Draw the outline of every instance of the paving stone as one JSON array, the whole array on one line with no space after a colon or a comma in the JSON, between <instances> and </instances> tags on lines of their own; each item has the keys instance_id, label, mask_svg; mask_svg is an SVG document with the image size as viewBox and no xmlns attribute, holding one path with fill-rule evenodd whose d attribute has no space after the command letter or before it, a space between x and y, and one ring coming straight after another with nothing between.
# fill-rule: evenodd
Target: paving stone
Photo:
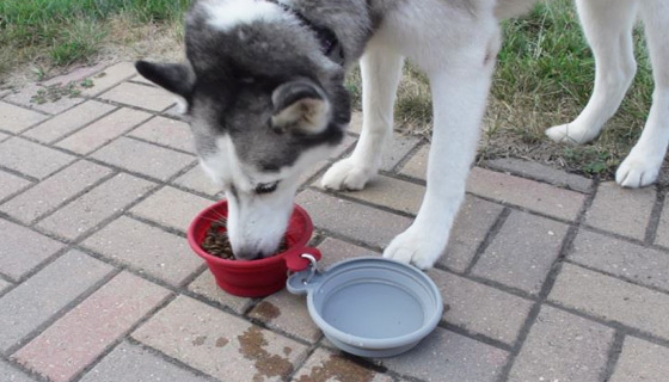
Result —
<instances>
[{"instance_id":1,"label":"paving stone","mask_svg":"<svg viewBox=\"0 0 669 382\"><path fill-rule=\"evenodd\" d=\"M117 347L109 354L104 358L79 381L84 382L117 382L122 381L145 382L164 382L168 381L181 382L210 382L210 379L202 376L196 375L190 371L185 370L144 349L138 345L134 345L124 342Z\"/></svg>"},{"instance_id":2,"label":"paving stone","mask_svg":"<svg viewBox=\"0 0 669 382\"><path fill-rule=\"evenodd\" d=\"M155 117L132 131L127 135L139 138L173 148L193 153L195 153L195 151L191 129L186 123L163 117Z\"/></svg>"},{"instance_id":3,"label":"paving stone","mask_svg":"<svg viewBox=\"0 0 669 382\"><path fill-rule=\"evenodd\" d=\"M462 382L492 382L497 380L502 368L506 364L508 355L506 351L495 348L491 346L443 329L437 328L415 348L409 352L397 357L382 360L383 365L400 374L420 379L429 382L455 381Z\"/></svg>"},{"instance_id":4,"label":"paving stone","mask_svg":"<svg viewBox=\"0 0 669 382\"><path fill-rule=\"evenodd\" d=\"M509 381L601 381L601 375L607 364L608 354L614 335L614 330L605 326L547 306L543 306L514 364L509 377Z\"/></svg>"},{"instance_id":5,"label":"paving stone","mask_svg":"<svg viewBox=\"0 0 669 382\"><path fill-rule=\"evenodd\" d=\"M47 87L37 84L28 84L21 89L20 91L9 94L3 100L17 104L27 108L41 111L50 114L57 114L85 101L85 99L77 97L72 97L69 95L65 95L61 98L55 101L46 100L46 102L42 103L35 102L40 93L48 91ZM54 85L54 87L61 87L61 85Z\"/></svg>"},{"instance_id":6,"label":"paving stone","mask_svg":"<svg viewBox=\"0 0 669 382\"><path fill-rule=\"evenodd\" d=\"M327 269L334 264L344 260L360 257L376 256L380 256L380 254L362 247L336 239L327 237L318 247L322 254L322 258L319 262L319 268L323 270Z\"/></svg>"},{"instance_id":7,"label":"paving stone","mask_svg":"<svg viewBox=\"0 0 669 382\"><path fill-rule=\"evenodd\" d=\"M83 246L114 260L133 267L141 272L155 277L175 286L179 286L200 267L202 261L191 252L186 239L174 235L127 217L122 216L83 242Z\"/></svg>"},{"instance_id":8,"label":"paving stone","mask_svg":"<svg viewBox=\"0 0 669 382\"><path fill-rule=\"evenodd\" d=\"M415 215L420 208L425 190L425 187L408 182L399 180L389 177L379 175L367 184L364 190L342 193L342 195L352 198L387 207L396 210ZM320 186L321 179L318 179L314 185Z\"/></svg>"},{"instance_id":9,"label":"paving stone","mask_svg":"<svg viewBox=\"0 0 669 382\"><path fill-rule=\"evenodd\" d=\"M400 174L408 176L419 179L425 180L426 176L428 161L430 145L428 144L421 147L411 158L408 162L406 162L400 171Z\"/></svg>"},{"instance_id":10,"label":"paving stone","mask_svg":"<svg viewBox=\"0 0 669 382\"><path fill-rule=\"evenodd\" d=\"M71 82L77 82L82 80L87 77L91 76L104 69L104 63L99 63L92 66L74 68L70 70L66 73L49 79L49 80L42 82L42 85L49 86L59 84L65 85Z\"/></svg>"},{"instance_id":11,"label":"paving stone","mask_svg":"<svg viewBox=\"0 0 669 382\"><path fill-rule=\"evenodd\" d=\"M440 289L446 308L443 315L443 320L472 332L512 345L515 343L519 332L525 321L533 303L530 301L440 270L431 270L429 275Z\"/></svg>"},{"instance_id":12,"label":"paving stone","mask_svg":"<svg viewBox=\"0 0 669 382\"><path fill-rule=\"evenodd\" d=\"M170 291L124 271L117 276L57 321L19 351L13 355L14 359L28 368L57 382L68 381L90 364L118 339L131 329L140 320L167 298Z\"/></svg>"},{"instance_id":13,"label":"paving stone","mask_svg":"<svg viewBox=\"0 0 669 382\"><path fill-rule=\"evenodd\" d=\"M316 343L321 336L321 332L310 317L307 307L306 297L293 294L284 289L265 298L254 307L249 314L250 317L266 324L268 328L277 329L311 343Z\"/></svg>"},{"instance_id":14,"label":"paving stone","mask_svg":"<svg viewBox=\"0 0 669 382\"><path fill-rule=\"evenodd\" d=\"M20 138L15 137L0 143L0 165L19 172L26 175L41 179L45 178L63 167L76 160L76 157L61 152Z\"/></svg>"},{"instance_id":15,"label":"paving stone","mask_svg":"<svg viewBox=\"0 0 669 382\"><path fill-rule=\"evenodd\" d=\"M570 260L602 271L629 279L641 284L658 288L669 292L669 256L664 252L634 244L600 234L582 230L575 239L573 249L569 255Z\"/></svg>"},{"instance_id":16,"label":"paving stone","mask_svg":"<svg viewBox=\"0 0 669 382\"><path fill-rule=\"evenodd\" d=\"M77 251L71 251L64 255L32 277L9 292L0 299L0 320L3 324L0 328L0 350L6 351L46 321L72 301L92 287L112 271L112 267Z\"/></svg>"},{"instance_id":17,"label":"paving stone","mask_svg":"<svg viewBox=\"0 0 669 382\"><path fill-rule=\"evenodd\" d=\"M227 382L244 382L252 380L269 381L284 380L306 356L307 349L304 345L253 325L239 318L184 296L180 296L133 333L134 338L190 366Z\"/></svg>"},{"instance_id":18,"label":"paving stone","mask_svg":"<svg viewBox=\"0 0 669 382\"><path fill-rule=\"evenodd\" d=\"M33 183L15 175L0 170L0 200L7 198L12 195L25 188Z\"/></svg>"},{"instance_id":19,"label":"paving stone","mask_svg":"<svg viewBox=\"0 0 669 382\"><path fill-rule=\"evenodd\" d=\"M131 210L132 214L180 231L186 232L191 222L199 212L213 203L212 201L171 187L164 187L148 198L140 203ZM164 207L169 205L169 210Z\"/></svg>"},{"instance_id":20,"label":"paving stone","mask_svg":"<svg viewBox=\"0 0 669 382\"><path fill-rule=\"evenodd\" d=\"M332 160L337 159L343 155L347 151L353 147L357 143L357 138L351 136L345 135L341 143L337 146L336 150L328 157Z\"/></svg>"},{"instance_id":21,"label":"paving stone","mask_svg":"<svg viewBox=\"0 0 669 382\"><path fill-rule=\"evenodd\" d=\"M0 142L5 140L9 138L10 137L12 136L1 132L0 133Z\"/></svg>"},{"instance_id":22,"label":"paving stone","mask_svg":"<svg viewBox=\"0 0 669 382\"><path fill-rule=\"evenodd\" d=\"M393 378L389 376L366 368L342 356L323 349L316 349L299 371L295 375L292 380L295 382L313 382L317 381L338 382L394 382Z\"/></svg>"},{"instance_id":23,"label":"paving stone","mask_svg":"<svg viewBox=\"0 0 669 382\"><path fill-rule=\"evenodd\" d=\"M122 62L109 67L97 74L90 77L93 84L91 87L82 89L82 94L86 96L94 96L116 85L124 80L129 78L137 73L133 63L129 62Z\"/></svg>"},{"instance_id":24,"label":"paving stone","mask_svg":"<svg viewBox=\"0 0 669 382\"><path fill-rule=\"evenodd\" d=\"M473 269L473 274L534 294L538 294L554 260L558 257L563 238L567 231L567 225L544 218L521 212L514 211L509 216L498 234L482 255Z\"/></svg>"},{"instance_id":25,"label":"paving stone","mask_svg":"<svg viewBox=\"0 0 669 382\"><path fill-rule=\"evenodd\" d=\"M669 358L669 348L664 347L633 337L627 336L624 341L623 348L613 375L609 381L612 382L622 382L661 381L665 380L669 374L669 364L666 363Z\"/></svg>"},{"instance_id":26,"label":"paving stone","mask_svg":"<svg viewBox=\"0 0 669 382\"><path fill-rule=\"evenodd\" d=\"M126 174L121 173L108 180L38 223L39 227L69 239L74 239L84 233L98 225L108 218L122 210L156 186L154 183Z\"/></svg>"},{"instance_id":27,"label":"paving stone","mask_svg":"<svg viewBox=\"0 0 669 382\"><path fill-rule=\"evenodd\" d=\"M144 121L150 118L150 114L140 111L125 108L121 108L57 143L57 146L83 155L92 152L123 134Z\"/></svg>"},{"instance_id":28,"label":"paving stone","mask_svg":"<svg viewBox=\"0 0 669 382\"><path fill-rule=\"evenodd\" d=\"M1 294L6 290L12 286L13 284L8 282L1 279L0 280L0 294Z\"/></svg>"},{"instance_id":29,"label":"paving stone","mask_svg":"<svg viewBox=\"0 0 669 382\"><path fill-rule=\"evenodd\" d=\"M145 109L156 111L162 111L173 105L177 101L175 96L160 88L125 82L101 95L100 98L128 105L139 107Z\"/></svg>"},{"instance_id":30,"label":"paving stone","mask_svg":"<svg viewBox=\"0 0 669 382\"><path fill-rule=\"evenodd\" d=\"M331 231L374 247L382 247L388 244L393 237L408 228L412 221L408 218L336 198L316 191L306 190L299 194L296 199L296 203L300 205L308 211L314 223L317 227Z\"/></svg>"},{"instance_id":31,"label":"paving stone","mask_svg":"<svg viewBox=\"0 0 669 382\"><path fill-rule=\"evenodd\" d=\"M145 78L141 75L136 75L130 79L130 81L145 84L151 86L156 86L154 83L149 80Z\"/></svg>"},{"instance_id":32,"label":"paving stone","mask_svg":"<svg viewBox=\"0 0 669 382\"><path fill-rule=\"evenodd\" d=\"M45 214L52 211L65 201L76 195L111 173L111 169L86 161L79 161L45 180L0 206L1 211L27 224L31 223Z\"/></svg>"},{"instance_id":33,"label":"paving stone","mask_svg":"<svg viewBox=\"0 0 669 382\"><path fill-rule=\"evenodd\" d=\"M0 359L0 380L7 382L35 382L35 380L27 376L27 375L11 366L6 362Z\"/></svg>"},{"instance_id":34,"label":"paving stone","mask_svg":"<svg viewBox=\"0 0 669 382\"><path fill-rule=\"evenodd\" d=\"M625 189L612 182L600 184L592 205L586 215L586 223L591 226L640 240L644 239L646 229L656 197L655 190L650 188L638 189Z\"/></svg>"},{"instance_id":35,"label":"paving stone","mask_svg":"<svg viewBox=\"0 0 669 382\"><path fill-rule=\"evenodd\" d=\"M195 158L189 155L178 152L128 138L122 137L93 154L92 157L99 160L128 170L165 181L193 162Z\"/></svg>"},{"instance_id":36,"label":"paving stone","mask_svg":"<svg viewBox=\"0 0 669 382\"><path fill-rule=\"evenodd\" d=\"M51 143L74 131L112 111L115 107L113 106L95 101L88 101L52 118L47 121L36 126L23 134L24 136L46 143Z\"/></svg>"},{"instance_id":37,"label":"paving stone","mask_svg":"<svg viewBox=\"0 0 669 382\"><path fill-rule=\"evenodd\" d=\"M184 174L173 181L174 184L214 197L222 191L221 187L219 186L207 176L200 166L196 166Z\"/></svg>"},{"instance_id":38,"label":"paving stone","mask_svg":"<svg viewBox=\"0 0 669 382\"><path fill-rule=\"evenodd\" d=\"M564 264L562 269L550 294L549 299L563 305L602 319L613 321L657 335L666 339L669 338L669 323L666 319L669 314L669 295L651 290L611 277L570 264Z\"/></svg>"},{"instance_id":39,"label":"paving stone","mask_svg":"<svg viewBox=\"0 0 669 382\"><path fill-rule=\"evenodd\" d=\"M471 170L467 185L467 191L477 195L509 203L551 216L567 220L575 220L582 206L586 196L582 194L533 181L475 167Z\"/></svg>"},{"instance_id":40,"label":"paving stone","mask_svg":"<svg viewBox=\"0 0 669 382\"><path fill-rule=\"evenodd\" d=\"M669 198L665 198L665 201L657 230L655 239L655 243L666 248L669 248Z\"/></svg>"},{"instance_id":41,"label":"paving stone","mask_svg":"<svg viewBox=\"0 0 669 382\"><path fill-rule=\"evenodd\" d=\"M4 220L0 219L0 272L8 276L17 281L27 273L64 247L63 244L40 234L34 231Z\"/></svg>"},{"instance_id":42,"label":"paving stone","mask_svg":"<svg viewBox=\"0 0 669 382\"><path fill-rule=\"evenodd\" d=\"M299 177L298 182L301 185L305 185L310 180L318 173L331 165L331 162L327 160L322 160L311 166ZM320 187L320 179L318 179L318 182L315 182L315 186Z\"/></svg>"},{"instance_id":43,"label":"paving stone","mask_svg":"<svg viewBox=\"0 0 669 382\"><path fill-rule=\"evenodd\" d=\"M362 130L362 112L360 112L354 111L351 116L351 120L349 124L348 131L349 132L357 134L360 134Z\"/></svg>"},{"instance_id":44,"label":"paving stone","mask_svg":"<svg viewBox=\"0 0 669 382\"><path fill-rule=\"evenodd\" d=\"M593 181L584 177L558 170L540 163L512 158L500 158L484 162L487 166L498 171L509 172L518 175L544 181L557 186L585 193L590 191Z\"/></svg>"},{"instance_id":45,"label":"paving stone","mask_svg":"<svg viewBox=\"0 0 669 382\"><path fill-rule=\"evenodd\" d=\"M502 211L504 207L469 195L467 195L456 217L450 234L449 241L444 254L437 260L437 264L459 272L464 272L472 261L479 247L483 241Z\"/></svg>"},{"instance_id":46,"label":"paving stone","mask_svg":"<svg viewBox=\"0 0 669 382\"><path fill-rule=\"evenodd\" d=\"M209 300L215 302L224 306L239 314L244 314L254 300L251 298L241 297L230 294L223 290L218 286L212 273L208 270L206 270L191 283L188 286L188 290Z\"/></svg>"},{"instance_id":47,"label":"paving stone","mask_svg":"<svg viewBox=\"0 0 669 382\"><path fill-rule=\"evenodd\" d=\"M19 133L36 124L48 118L48 117L43 114L7 103L3 102L0 102L0 129L13 133Z\"/></svg>"},{"instance_id":48,"label":"paving stone","mask_svg":"<svg viewBox=\"0 0 669 382\"><path fill-rule=\"evenodd\" d=\"M395 133L385 146L382 153L380 170L385 171L392 171L395 166L420 142L420 138L412 136L396 134Z\"/></svg>"}]
</instances>

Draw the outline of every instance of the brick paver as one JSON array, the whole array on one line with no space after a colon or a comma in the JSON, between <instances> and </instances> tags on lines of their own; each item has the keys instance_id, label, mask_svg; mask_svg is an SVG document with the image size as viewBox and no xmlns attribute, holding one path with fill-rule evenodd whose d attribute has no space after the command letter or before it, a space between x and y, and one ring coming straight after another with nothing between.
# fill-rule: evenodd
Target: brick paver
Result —
<instances>
[{"instance_id":1,"label":"brick paver","mask_svg":"<svg viewBox=\"0 0 669 382\"><path fill-rule=\"evenodd\" d=\"M88 154L111 141L151 117L151 115L145 112L129 109L119 109L79 131L57 143L57 146L80 154Z\"/></svg>"},{"instance_id":2,"label":"brick paver","mask_svg":"<svg viewBox=\"0 0 669 382\"><path fill-rule=\"evenodd\" d=\"M461 327L473 333L482 334L493 339L510 344L514 343L520 330L523 325L532 306L532 302L479 283L474 282L450 273L434 270L428 273L440 289L446 305L443 317L447 322Z\"/></svg>"},{"instance_id":3,"label":"brick paver","mask_svg":"<svg viewBox=\"0 0 669 382\"><path fill-rule=\"evenodd\" d=\"M189 152L194 154L194 145L190 128L186 123L162 117L155 117L132 131L128 135L146 140L177 149Z\"/></svg>"},{"instance_id":4,"label":"brick paver","mask_svg":"<svg viewBox=\"0 0 669 382\"><path fill-rule=\"evenodd\" d=\"M586 197L579 193L562 189L552 186L505 174L474 167L469 176L467 187L467 192L516 205L538 212L567 220L574 220L577 216Z\"/></svg>"},{"instance_id":5,"label":"brick paver","mask_svg":"<svg viewBox=\"0 0 669 382\"><path fill-rule=\"evenodd\" d=\"M394 378L363 367L350 360L326 350L322 349L317 349L309 358L303 367L294 376L293 381L298 382L312 382L316 381L339 382L392 382Z\"/></svg>"},{"instance_id":6,"label":"brick paver","mask_svg":"<svg viewBox=\"0 0 669 382\"><path fill-rule=\"evenodd\" d=\"M15 137L0 143L0 165L28 176L43 179L74 161L77 157L49 148L45 147L18 137Z\"/></svg>"},{"instance_id":7,"label":"brick paver","mask_svg":"<svg viewBox=\"0 0 669 382\"><path fill-rule=\"evenodd\" d=\"M661 381L666 379L669 374L669 364L666 362L669 357L669 348L664 347L636 338L629 336L625 338L623 348L617 366L613 375L609 381L612 382L622 382Z\"/></svg>"},{"instance_id":8,"label":"brick paver","mask_svg":"<svg viewBox=\"0 0 669 382\"><path fill-rule=\"evenodd\" d=\"M15 280L18 280L35 267L65 246L61 243L31 230L7 221L0 219L0 273L10 277Z\"/></svg>"},{"instance_id":9,"label":"brick paver","mask_svg":"<svg viewBox=\"0 0 669 382\"><path fill-rule=\"evenodd\" d=\"M0 200L5 199L32 184L32 182L20 177L4 171L0 171Z\"/></svg>"},{"instance_id":10,"label":"brick paver","mask_svg":"<svg viewBox=\"0 0 669 382\"><path fill-rule=\"evenodd\" d=\"M9 215L18 220L28 224L34 221L45 214L52 211L61 204L112 173L112 169L86 161L79 161L41 182L35 186L0 206L0 211Z\"/></svg>"},{"instance_id":11,"label":"brick paver","mask_svg":"<svg viewBox=\"0 0 669 382\"><path fill-rule=\"evenodd\" d=\"M169 295L169 291L128 273L121 273L51 326L39 336L29 343L13 356L18 362L56 382L63 382L67 381L96 359L105 350Z\"/></svg>"},{"instance_id":12,"label":"brick paver","mask_svg":"<svg viewBox=\"0 0 669 382\"><path fill-rule=\"evenodd\" d=\"M182 238L127 217L120 217L83 242L83 246L121 263L131 266L138 271L155 277L175 286L181 285L184 280L199 268L202 262L199 258L193 255L186 241Z\"/></svg>"},{"instance_id":13,"label":"brick paver","mask_svg":"<svg viewBox=\"0 0 669 382\"><path fill-rule=\"evenodd\" d=\"M509 380L514 381L601 381L602 373L607 364L608 352L613 341L614 331L604 326L553 308L544 306L538 316L519 355L511 371Z\"/></svg>"},{"instance_id":14,"label":"brick paver","mask_svg":"<svg viewBox=\"0 0 669 382\"><path fill-rule=\"evenodd\" d=\"M401 356L382 360L383 365L398 373L430 382L452 381L467 382L492 382L497 380L502 368L507 361L507 352L443 329L438 328L411 351Z\"/></svg>"},{"instance_id":15,"label":"brick paver","mask_svg":"<svg viewBox=\"0 0 669 382\"><path fill-rule=\"evenodd\" d=\"M598 183L523 160L505 159L483 163L499 172L474 167L468 183L468 195L455 220L444 255L427 275L439 286L446 308L439 327L412 351L390 359L366 360L341 354L320 332L308 315L305 298L283 291L256 299L232 296L219 288L203 261L192 253L183 235L195 215L221 197L220 188L197 167L188 125L166 117L173 114L174 96L138 77L131 62L106 67L83 68L48 81L44 85L90 77L95 86L82 90L86 96L38 105L29 101L40 87L34 84L10 94L0 104L0 345L0 381L21 382L59 381L108 382L114 381L255 382L265 381L374 382L601 382L664 381L669 350L669 202L663 189L622 190L612 183ZM351 133L332 155L302 174L297 202L307 209L315 224L314 243L322 250L321 270L348 258L380 255L381 249L410 225L422 199L429 145L415 137L396 135L383 156L382 174L367 190L356 193L321 192L314 179L358 140ZM354 113L350 131L359 131L361 113ZM666 205L656 210L657 192Z\"/></svg>"},{"instance_id":16,"label":"brick paver","mask_svg":"<svg viewBox=\"0 0 669 382\"><path fill-rule=\"evenodd\" d=\"M29 84L19 91L7 95L3 100L22 106L25 108L37 110L50 114L56 114L60 113L85 101L85 99L78 97L73 94L66 94L56 101L50 101L41 103L36 100L39 96L40 92L48 92L49 89L45 86L34 84ZM68 84L54 84L53 87L60 88Z\"/></svg>"},{"instance_id":17,"label":"brick paver","mask_svg":"<svg viewBox=\"0 0 669 382\"><path fill-rule=\"evenodd\" d=\"M118 174L54 213L41 221L38 226L43 229L69 239L74 239L96 226L106 219L116 214L155 187L154 183L126 174Z\"/></svg>"},{"instance_id":18,"label":"brick paver","mask_svg":"<svg viewBox=\"0 0 669 382\"><path fill-rule=\"evenodd\" d=\"M601 229L640 240L644 239L646 230L652 209L655 202L655 190L648 188L635 190L625 189L612 182L600 184L592 206L586 215L586 224Z\"/></svg>"},{"instance_id":19,"label":"brick paver","mask_svg":"<svg viewBox=\"0 0 669 382\"><path fill-rule=\"evenodd\" d=\"M665 320L669 313L669 295L640 287L621 280L575 266L576 265L565 264L549 296L551 300L563 305L606 320L619 322L625 325L642 330L667 339L669 338L669 321Z\"/></svg>"},{"instance_id":20,"label":"brick paver","mask_svg":"<svg viewBox=\"0 0 669 382\"><path fill-rule=\"evenodd\" d=\"M493 280L509 286L535 294L539 292L546 276L550 270L552 264L559 254L563 238L567 230L567 226L561 223L520 212L513 212L507 219L499 233L485 251L473 269L473 274Z\"/></svg>"},{"instance_id":21,"label":"brick paver","mask_svg":"<svg viewBox=\"0 0 669 382\"><path fill-rule=\"evenodd\" d=\"M0 102L0 129L13 133L18 133L48 118L46 115L4 102Z\"/></svg>"},{"instance_id":22,"label":"brick paver","mask_svg":"<svg viewBox=\"0 0 669 382\"><path fill-rule=\"evenodd\" d=\"M194 161L195 158L189 155L128 138L121 137L92 155L95 159L138 173L164 181L176 174Z\"/></svg>"},{"instance_id":23,"label":"brick paver","mask_svg":"<svg viewBox=\"0 0 669 382\"><path fill-rule=\"evenodd\" d=\"M258 380L271 381L278 381L286 378L306 356L306 346L272 332L262 329L243 320L186 297L179 297L132 334L134 338L210 375L218 378L223 381L242 382Z\"/></svg>"},{"instance_id":24,"label":"brick paver","mask_svg":"<svg viewBox=\"0 0 669 382\"><path fill-rule=\"evenodd\" d=\"M24 136L46 143L53 143L53 142L114 110L114 106L92 100L63 113L23 133Z\"/></svg>"},{"instance_id":25,"label":"brick paver","mask_svg":"<svg viewBox=\"0 0 669 382\"><path fill-rule=\"evenodd\" d=\"M210 379L179 367L141 347L124 342L117 347L98 364L92 370L88 371L80 381L85 382L113 382L126 381L149 382L166 382L170 381L181 382L209 382Z\"/></svg>"},{"instance_id":26,"label":"brick paver","mask_svg":"<svg viewBox=\"0 0 669 382\"><path fill-rule=\"evenodd\" d=\"M5 352L45 322L74 299L81 295L111 272L112 267L74 250L66 254L40 272L9 292L0 299L0 320L3 324L0 328L0 350Z\"/></svg>"},{"instance_id":27,"label":"brick paver","mask_svg":"<svg viewBox=\"0 0 669 382\"><path fill-rule=\"evenodd\" d=\"M100 95L100 98L128 105L136 106L145 109L155 111L163 111L176 102L176 97L164 90L159 88L126 82Z\"/></svg>"}]
</instances>

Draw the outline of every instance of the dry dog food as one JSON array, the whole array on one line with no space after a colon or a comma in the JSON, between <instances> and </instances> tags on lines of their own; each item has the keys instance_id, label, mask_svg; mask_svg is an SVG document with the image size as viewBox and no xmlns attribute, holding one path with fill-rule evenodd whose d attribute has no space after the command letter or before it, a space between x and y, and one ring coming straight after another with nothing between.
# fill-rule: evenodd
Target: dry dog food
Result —
<instances>
[{"instance_id":1,"label":"dry dog food","mask_svg":"<svg viewBox=\"0 0 669 382\"><path fill-rule=\"evenodd\" d=\"M213 222L212 222L201 245L204 250L211 255L224 259L235 260L235 259L226 230L227 220L222 218ZM287 248L285 237L281 242L277 253L284 252Z\"/></svg>"}]
</instances>

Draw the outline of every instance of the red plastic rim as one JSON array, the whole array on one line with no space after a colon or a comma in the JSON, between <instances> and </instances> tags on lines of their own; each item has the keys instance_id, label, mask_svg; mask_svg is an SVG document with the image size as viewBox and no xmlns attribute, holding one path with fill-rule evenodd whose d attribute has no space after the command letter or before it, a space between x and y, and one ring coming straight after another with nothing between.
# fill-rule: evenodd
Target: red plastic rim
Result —
<instances>
[{"instance_id":1,"label":"red plastic rim","mask_svg":"<svg viewBox=\"0 0 669 382\"><path fill-rule=\"evenodd\" d=\"M308 214L303 208L296 204L290 218L286 236L287 250L267 258L249 261L231 260L219 258L208 253L200 246L212 222L222 216L227 216L227 200L222 200L208 207L202 211L195 217L190 226L187 233L188 243L198 256L202 257L208 263L222 266L229 269L241 270L251 270L263 268L284 261L284 257L296 248L302 248L306 246L311 237L313 230L313 224Z\"/></svg>"}]
</instances>

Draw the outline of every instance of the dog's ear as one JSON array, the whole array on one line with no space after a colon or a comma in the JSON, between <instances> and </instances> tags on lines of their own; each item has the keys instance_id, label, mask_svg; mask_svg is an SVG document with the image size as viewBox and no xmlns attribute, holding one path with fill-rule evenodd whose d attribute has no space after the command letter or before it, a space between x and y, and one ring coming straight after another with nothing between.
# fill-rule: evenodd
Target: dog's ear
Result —
<instances>
[{"instance_id":1,"label":"dog's ear","mask_svg":"<svg viewBox=\"0 0 669 382\"><path fill-rule=\"evenodd\" d=\"M189 100L195 81L195 75L190 66L183 64L177 64L153 63L141 60L136 62L135 66L137 70L143 77L167 90Z\"/></svg>"},{"instance_id":2,"label":"dog's ear","mask_svg":"<svg viewBox=\"0 0 669 382\"><path fill-rule=\"evenodd\" d=\"M307 134L318 134L326 129L331 112L330 104L324 92L318 88L318 86L306 80L299 80L286 83L280 86L273 92L272 97L274 108L274 112L272 118L272 122L275 127L289 131Z\"/></svg>"}]
</instances>

